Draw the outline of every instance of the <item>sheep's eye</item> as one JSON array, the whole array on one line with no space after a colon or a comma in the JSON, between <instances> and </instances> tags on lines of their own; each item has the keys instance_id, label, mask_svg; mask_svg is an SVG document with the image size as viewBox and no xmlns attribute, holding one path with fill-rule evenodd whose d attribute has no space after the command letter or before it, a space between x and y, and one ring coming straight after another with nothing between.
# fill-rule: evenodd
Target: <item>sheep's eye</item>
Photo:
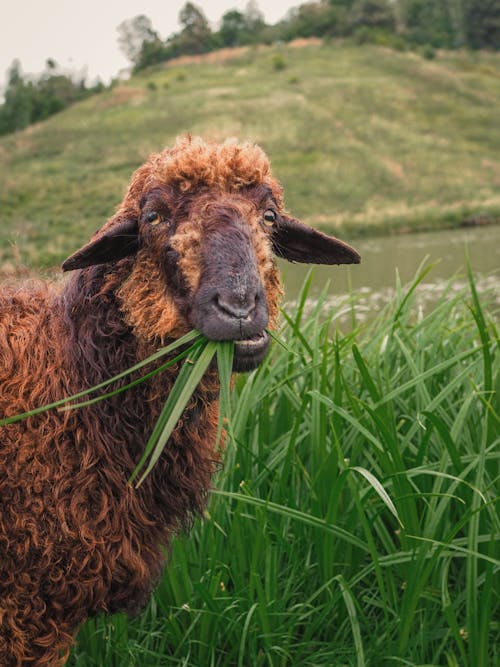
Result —
<instances>
[{"instance_id":1,"label":"sheep's eye","mask_svg":"<svg viewBox=\"0 0 500 667\"><path fill-rule=\"evenodd\" d=\"M265 225L270 227L271 226L276 222L277 216L276 212L272 209L267 209L264 213L263 217L264 223Z\"/></svg>"},{"instance_id":2,"label":"sheep's eye","mask_svg":"<svg viewBox=\"0 0 500 667\"><path fill-rule=\"evenodd\" d=\"M145 220L150 224L152 225L156 225L162 222L162 218L158 212L150 212L145 216Z\"/></svg>"}]
</instances>

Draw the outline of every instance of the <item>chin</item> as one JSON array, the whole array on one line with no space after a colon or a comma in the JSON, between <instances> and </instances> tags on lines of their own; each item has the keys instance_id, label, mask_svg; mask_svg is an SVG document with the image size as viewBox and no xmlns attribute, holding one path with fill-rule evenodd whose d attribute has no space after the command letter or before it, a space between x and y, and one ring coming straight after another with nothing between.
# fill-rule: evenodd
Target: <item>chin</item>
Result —
<instances>
[{"instance_id":1,"label":"chin","mask_svg":"<svg viewBox=\"0 0 500 667\"><path fill-rule=\"evenodd\" d=\"M264 331L247 339L234 341L233 372L247 372L256 369L264 359L268 353L270 340L268 333Z\"/></svg>"}]
</instances>

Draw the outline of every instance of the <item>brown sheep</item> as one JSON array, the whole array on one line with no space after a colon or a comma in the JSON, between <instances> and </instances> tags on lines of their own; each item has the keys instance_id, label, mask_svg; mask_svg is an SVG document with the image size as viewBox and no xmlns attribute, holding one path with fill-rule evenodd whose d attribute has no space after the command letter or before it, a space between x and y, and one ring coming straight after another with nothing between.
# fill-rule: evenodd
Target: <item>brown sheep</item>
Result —
<instances>
[{"instance_id":1,"label":"brown sheep","mask_svg":"<svg viewBox=\"0 0 500 667\"><path fill-rule=\"evenodd\" d=\"M234 370L254 369L266 355L269 339L265 329L276 327L281 287L273 253L292 261L334 264L359 262L358 253L344 243L305 226L284 213L281 187L271 175L268 159L258 146L231 142L217 144L185 137L172 148L151 156L134 174L119 210L87 243L64 263L63 270L75 271L67 282L55 284L36 282L2 289L0 297L0 417L10 416L60 399L96 384L144 359L160 346L194 328L213 340L235 340ZM170 537L203 509L218 454L215 450L218 384L214 369L206 373L152 473L138 490L126 484L179 370L175 367L122 394L82 409L63 413L52 410L0 429L0 663L3 667L63 665L78 626L91 615L122 610L132 613L143 607L160 575Z\"/></svg>"}]
</instances>

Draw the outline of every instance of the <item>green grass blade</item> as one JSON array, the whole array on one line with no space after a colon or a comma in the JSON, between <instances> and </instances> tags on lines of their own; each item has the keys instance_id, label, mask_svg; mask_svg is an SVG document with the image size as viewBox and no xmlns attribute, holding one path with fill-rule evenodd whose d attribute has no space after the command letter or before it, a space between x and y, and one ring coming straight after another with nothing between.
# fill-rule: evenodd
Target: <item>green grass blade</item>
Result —
<instances>
[{"instance_id":1,"label":"green grass blade","mask_svg":"<svg viewBox=\"0 0 500 667\"><path fill-rule=\"evenodd\" d=\"M170 353L179 347L195 340L200 337L199 332L193 330L187 334L133 366L126 370L96 385L77 393L54 402L17 415L6 418L0 419L0 427L8 424L15 423L48 410L61 407L71 401L76 400L105 387L114 382L123 378Z\"/></svg>"},{"instance_id":2,"label":"green grass blade","mask_svg":"<svg viewBox=\"0 0 500 667\"><path fill-rule=\"evenodd\" d=\"M230 398L231 380L234 352L234 341L225 341L217 343L217 365L220 385L219 404L219 415L216 442L218 444L220 440L225 423L228 430L229 429L231 420L230 408L231 404Z\"/></svg>"},{"instance_id":3,"label":"green grass blade","mask_svg":"<svg viewBox=\"0 0 500 667\"><path fill-rule=\"evenodd\" d=\"M357 611L353 595L351 590L348 584L342 575L335 577L341 587L343 599L346 606L351 626L356 656L356 661L357 667L365 667L365 661L363 645Z\"/></svg>"},{"instance_id":4,"label":"green grass blade","mask_svg":"<svg viewBox=\"0 0 500 667\"><path fill-rule=\"evenodd\" d=\"M327 522L323 519L292 508L259 498L238 493L213 489L212 493L216 495L222 496L246 503L250 505L255 505L289 518L299 521L305 524L331 533L366 552L369 551L367 544L348 531Z\"/></svg>"},{"instance_id":5,"label":"green grass blade","mask_svg":"<svg viewBox=\"0 0 500 667\"><path fill-rule=\"evenodd\" d=\"M158 437L153 439L148 442L141 460L131 476L129 483L133 481L141 469L146 457L150 456L149 463L135 487L140 486L151 471L159 458L168 440L188 402L197 387L214 356L217 348L217 343L213 341L207 341L192 365L186 362L178 376L165 405L163 416L164 425ZM185 373L181 372L186 369Z\"/></svg>"},{"instance_id":6,"label":"green grass blade","mask_svg":"<svg viewBox=\"0 0 500 667\"><path fill-rule=\"evenodd\" d=\"M58 409L61 411L68 411L92 405L105 399L110 398L126 391L163 372L186 357L193 354L194 349L201 343L197 343L156 369L142 376L136 380L121 387L111 392L106 393L89 400L74 404L66 405Z\"/></svg>"},{"instance_id":7,"label":"green grass blade","mask_svg":"<svg viewBox=\"0 0 500 667\"><path fill-rule=\"evenodd\" d=\"M392 514L394 515L401 527L404 527L402 523L396 508L390 497L378 479L371 472L360 466L355 466L348 469L359 472L369 483L382 500Z\"/></svg>"}]
</instances>

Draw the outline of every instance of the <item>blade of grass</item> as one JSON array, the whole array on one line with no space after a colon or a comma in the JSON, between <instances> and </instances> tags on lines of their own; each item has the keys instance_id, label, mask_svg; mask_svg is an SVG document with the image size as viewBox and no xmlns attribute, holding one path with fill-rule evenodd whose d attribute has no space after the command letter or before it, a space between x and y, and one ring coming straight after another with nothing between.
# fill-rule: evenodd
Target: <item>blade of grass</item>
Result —
<instances>
[{"instance_id":1,"label":"blade of grass","mask_svg":"<svg viewBox=\"0 0 500 667\"><path fill-rule=\"evenodd\" d=\"M234 353L234 341L226 341L217 343L217 365L220 385L219 404L219 413L218 426L216 440L217 445L219 444L225 422L229 429L230 421L230 399L231 377Z\"/></svg>"},{"instance_id":2,"label":"blade of grass","mask_svg":"<svg viewBox=\"0 0 500 667\"><path fill-rule=\"evenodd\" d=\"M364 652L360 628L355 602L351 589L345 579L341 574L334 578L339 583L347 610L351 626L356 654L356 661L357 667L364 667L366 663L365 662Z\"/></svg>"},{"instance_id":3,"label":"blade of grass","mask_svg":"<svg viewBox=\"0 0 500 667\"><path fill-rule=\"evenodd\" d=\"M404 527L399 517L397 510L388 494L380 482L371 472L364 468L359 466L355 466L347 469L359 472L369 483L382 500L387 507L397 520L401 527Z\"/></svg>"},{"instance_id":4,"label":"blade of grass","mask_svg":"<svg viewBox=\"0 0 500 667\"><path fill-rule=\"evenodd\" d=\"M186 357L193 354L194 349L203 343L200 341L167 362L156 369L142 376L136 380L121 387L111 392L106 393L92 399L78 403L64 406L59 408L59 411L68 411L83 407L87 407L100 401L114 396L124 392L136 386L162 372Z\"/></svg>"},{"instance_id":5,"label":"blade of grass","mask_svg":"<svg viewBox=\"0 0 500 667\"><path fill-rule=\"evenodd\" d=\"M366 552L368 551L368 546L360 539L351 533L335 525L328 523L323 519L289 507L259 498L239 493L225 491L213 489L212 494L229 498L252 505L263 507L270 511L306 524L332 533Z\"/></svg>"},{"instance_id":6,"label":"blade of grass","mask_svg":"<svg viewBox=\"0 0 500 667\"><path fill-rule=\"evenodd\" d=\"M143 474L136 485L136 489L142 484L151 471L161 454L183 411L216 353L217 343L213 341L207 341L204 347L200 348L198 356L192 365L186 362L178 376L171 392L164 407L163 418L164 424L158 437L150 438L139 463L133 472L129 481L130 484L139 473L144 464L146 459L150 456L149 462ZM156 428L154 433L156 437Z\"/></svg>"},{"instance_id":7,"label":"blade of grass","mask_svg":"<svg viewBox=\"0 0 500 667\"><path fill-rule=\"evenodd\" d=\"M125 377L164 356L181 346L201 337L199 332L193 330L187 334L128 369L98 384L80 392L51 403L20 414L5 418L0 420L0 427L9 424L17 422L51 409L58 408L71 401L76 400L93 392L103 388L116 381Z\"/></svg>"}]
</instances>

